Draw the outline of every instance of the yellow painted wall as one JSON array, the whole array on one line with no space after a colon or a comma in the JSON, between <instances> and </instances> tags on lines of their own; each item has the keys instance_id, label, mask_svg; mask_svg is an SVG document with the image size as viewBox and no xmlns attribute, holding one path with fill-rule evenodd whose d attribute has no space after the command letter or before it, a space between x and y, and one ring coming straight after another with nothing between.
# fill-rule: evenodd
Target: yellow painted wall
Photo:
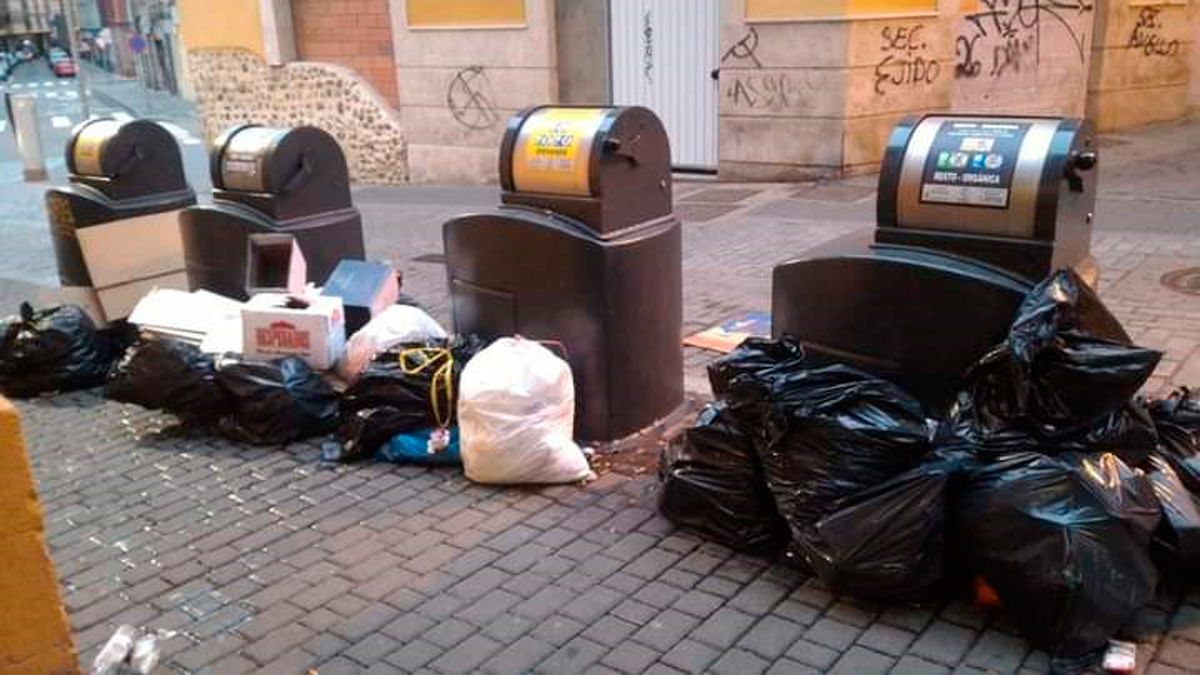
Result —
<instances>
[{"instance_id":1,"label":"yellow painted wall","mask_svg":"<svg viewBox=\"0 0 1200 675\"><path fill-rule=\"evenodd\" d=\"M406 26L414 28L493 26L522 25L525 21L525 13L524 0L406 0Z\"/></svg>"},{"instance_id":2,"label":"yellow painted wall","mask_svg":"<svg viewBox=\"0 0 1200 675\"><path fill-rule=\"evenodd\" d=\"M824 19L842 17L858 17L899 15L917 13L937 13L937 0L746 0L746 20L776 21Z\"/></svg>"},{"instance_id":3,"label":"yellow painted wall","mask_svg":"<svg viewBox=\"0 0 1200 675\"><path fill-rule=\"evenodd\" d=\"M258 0L179 0L181 38L187 50L210 48L243 48L264 57L263 30Z\"/></svg>"},{"instance_id":4,"label":"yellow painted wall","mask_svg":"<svg viewBox=\"0 0 1200 675\"><path fill-rule=\"evenodd\" d=\"M78 672L75 652L60 598L56 576L43 539L42 515L32 478L18 413L9 401L0 397L0 515L0 548L4 562L0 567L0 673L70 674Z\"/></svg>"}]
</instances>

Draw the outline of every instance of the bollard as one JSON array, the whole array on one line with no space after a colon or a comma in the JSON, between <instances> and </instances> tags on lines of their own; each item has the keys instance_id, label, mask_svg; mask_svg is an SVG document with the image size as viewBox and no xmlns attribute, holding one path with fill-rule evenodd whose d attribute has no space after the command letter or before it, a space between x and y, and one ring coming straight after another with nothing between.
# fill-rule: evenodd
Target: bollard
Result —
<instances>
[{"instance_id":1,"label":"bollard","mask_svg":"<svg viewBox=\"0 0 1200 675\"><path fill-rule=\"evenodd\" d=\"M13 128L19 152L24 162L24 178L26 182L40 182L48 179L38 125L36 99L33 95L12 95L10 99Z\"/></svg>"}]
</instances>

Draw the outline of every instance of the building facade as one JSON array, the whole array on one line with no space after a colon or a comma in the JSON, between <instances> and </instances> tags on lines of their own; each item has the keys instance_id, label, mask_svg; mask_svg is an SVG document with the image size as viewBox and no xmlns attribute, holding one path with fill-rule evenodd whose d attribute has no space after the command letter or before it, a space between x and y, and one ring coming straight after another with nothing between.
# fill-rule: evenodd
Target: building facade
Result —
<instances>
[{"instance_id":1,"label":"building facade","mask_svg":"<svg viewBox=\"0 0 1200 675\"><path fill-rule=\"evenodd\" d=\"M30 39L43 52L49 46L47 42L53 29L52 15L57 12L52 10L51 0L0 0L0 49L11 52L18 48L23 39Z\"/></svg>"},{"instance_id":2,"label":"building facade","mask_svg":"<svg viewBox=\"0 0 1200 675\"><path fill-rule=\"evenodd\" d=\"M873 171L893 124L907 115L939 111L1088 116L1102 132L1184 117L1200 108L1200 10L1194 0L353 0L181 0L184 40L190 66L240 52L261 66L261 76L302 63L344 74L344 101L325 93L318 103L323 121L352 134L364 105L386 123L403 152L363 149L406 162L390 174L414 181L482 182L496 180L499 142L509 115L526 106L540 104L647 105L663 118L671 137L674 164L732 180L790 180ZM242 117L277 116L264 103L238 112ZM197 98L206 99L214 85L193 81ZM248 17L234 28L229 12Z\"/></svg>"}]
</instances>

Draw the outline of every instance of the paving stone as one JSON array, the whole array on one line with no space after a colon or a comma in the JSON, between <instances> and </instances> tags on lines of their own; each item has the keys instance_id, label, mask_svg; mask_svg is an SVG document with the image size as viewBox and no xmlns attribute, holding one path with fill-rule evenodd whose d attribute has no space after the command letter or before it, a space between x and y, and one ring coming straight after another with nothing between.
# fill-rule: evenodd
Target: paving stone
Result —
<instances>
[{"instance_id":1,"label":"paving stone","mask_svg":"<svg viewBox=\"0 0 1200 675\"><path fill-rule=\"evenodd\" d=\"M612 648L622 643L638 628L635 624L611 615L600 618L597 622L586 627L582 634L582 636L594 642Z\"/></svg>"},{"instance_id":2,"label":"paving stone","mask_svg":"<svg viewBox=\"0 0 1200 675\"><path fill-rule=\"evenodd\" d=\"M797 639L789 648L786 654L790 658L823 671L831 666L840 657L840 652L820 644L801 639Z\"/></svg>"},{"instance_id":3,"label":"paving stone","mask_svg":"<svg viewBox=\"0 0 1200 675\"><path fill-rule=\"evenodd\" d=\"M340 636L351 642L356 642L396 618L398 614L397 610L389 605L382 603L377 603L364 608L343 622L334 626L332 630Z\"/></svg>"},{"instance_id":4,"label":"paving stone","mask_svg":"<svg viewBox=\"0 0 1200 675\"><path fill-rule=\"evenodd\" d=\"M876 618L876 613L858 604L846 600L842 600L827 608L825 613L826 617L838 620L843 623L853 625L862 628L869 626Z\"/></svg>"},{"instance_id":5,"label":"paving stone","mask_svg":"<svg viewBox=\"0 0 1200 675\"><path fill-rule=\"evenodd\" d=\"M875 651L894 656L902 656L915 639L916 635L904 630L880 623L876 623L867 628L858 638L857 643Z\"/></svg>"},{"instance_id":6,"label":"paving stone","mask_svg":"<svg viewBox=\"0 0 1200 675\"><path fill-rule=\"evenodd\" d=\"M695 630L691 632L690 636L695 639L720 648L727 648L735 644L739 637L749 629L754 623L754 617L738 610L730 608L723 608L714 613Z\"/></svg>"},{"instance_id":7,"label":"paving stone","mask_svg":"<svg viewBox=\"0 0 1200 675\"><path fill-rule=\"evenodd\" d=\"M665 610L634 633L631 639L662 652L667 651L700 623L699 619L674 610Z\"/></svg>"},{"instance_id":8,"label":"paving stone","mask_svg":"<svg viewBox=\"0 0 1200 675\"><path fill-rule=\"evenodd\" d=\"M241 650L243 654L261 665L269 664L283 654L298 646L302 646L314 636L313 632L297 623L284 626L273 630L260 639L249 644Z\"/></svg>"},{"instance_id":9,"label":"paving stone","mask_svg":"<svg viewBox=\"0 0 1200 675\"><path fill-rule=\"evenodd\" d=\"M625 598L622 594L614 590L601 586L592 589L568 603L561 609L561 613L585 623L588 623L597 619L621 602Z\"/></svg>"},{"instance_id":10,"label":"paving stone","mask_svg":"<svg viewBox=\"0 0 1200 675\"><path fill-rule=\"evenodd\" d=\"M635 593L634 598L638 601L660 609L665 609L678 599L683 593L683 591L662 582L655 581L648 584Z\"/></svg>"},{"instance_id":11,"label":"paving stone","mask_svg":"<svg viewBox=\"0 0 1200 675\"><path fill-rule=\"evenodd\" d=\"M1170 665L1186 668L1193 668L1200 664L1200 644L1184 640L1168 637L1161 642L1155 656L1155 660Z\"/></svg>"},{"instance_id":12,"label":"paving stone","mask_svg":"<svg viewBox=\"0 0 1200 675\"><path fill-rule=\"evenodd\" d=\"M527 634L537 625L534 621L512 614L503 614L483 627L481 632L505 645L511 644L519 638Z\"/></svg>"},{"instance_id":13,"label":"paving stone","mask_svg":"<svg viewBox=\"0 0 1200 675\"><path fill-rule=\"evenodd\" d=\"M304 642L301 646L302 649L320 660L324 661L340 653L350 646L350 643L339 637L330 633L322 633Z\"/></svg>"},{"instance_id":14,"label":"paving stone","mask_svg":"<svg viewBox=\"0 0 1200 675\"><path fill-rule=\"evenodd\" d=\"M786 600L776 605L771 614L804 626L811 626L820 616L820 611L808 605L792 600Z\"/></svg>"},{"instance_id":15,"label":"paving stone","mask_svg":"<svg viewBox=\"0 0 1200 675\"><path fill-rule=\"evenodd\" d=\"M902 656L893 668L891 672L892 675L948 675L951 671L949 667L936 663L922 659L918 657L910 654Z\"/></svg>"},{"instance_id":16,"label":"paving stone","mask_svg":"<svg viewBox=\"0 0 1200 675\"><path fill-rule=\"evenodd\" d=\"M396 649L400 645L398 641L381 633L373 633L355 644L344 651L344 655L365 666L369 666L381 660Z\"/></svg>"},{"instance_id":17,"label":"paving stone","mask_svg":"<svg viewBox=\"0 0 1200 675\"><path fill-rule=\"evenodd\" d=\"M1024 640L993 630L987 630L981 635L965 658L967 664L978 667L984 670L990 670L998 672L1011 672L1020 667L1029 649L1028 645Z\"/></svg>"},{"instance_id":18,"label":"paving stone","mask_svg":"<svg viewBox=\"0 0 1200 675\"><path fill-rule=\"evenodd\" d=\"M769 615L761 619L738 641L738 645L770 660L776 659L786 652L791 646L805 631L804 626L773 616Z\"/></svg>"},{"instance_id":19,"label":"paving stone","mask_svg":"<svg viewBox=\"0 0 1200 675\"><path fill-rule=\"evenodd\" d=\"M577 597L575 593L562 586L552 585L541 589L531 597L515 606L513 611L520 615L535 619L543 619Z\"/></svg>"},{"instance_id":20,"label":"paving stone","mask_svg":"<svg viewBox=\"0 0 1200 675\"><path fill-rule=\"evenodd\" d=\"M805 639L840 651L846 649L854 642L861 631L858 627L827 618L823 618L818 621L803 634Z\"/></svg>"},{"instance_id":21,"label":"paving stone","mask_svg":"<svg viewBox=\"0 0 1200 675\"><path fill-rule=\"evenodd\" d=\"M386 657L387 662L407 671L415 671L441 655L443 650L438 646L422 639L415 639L407 643Z\"/></svg>"},{"instance_id":22,"label":"paving stone","mask_svg":"<svg viewBox=\"0 0 1200 675\"><path fill-rule=\"evenodd\" d=\"M752 614L762 614L768 612L781 600L789 594L789 588L765 579L756 579L742 589L727 602L728 606L736 608Z\"/></svg>"},{"instance_id":23,"label":"paving stone","mask_svg":"<svg viewBox=\"0 0 1200 675\"><path fill-rule=\"evenodd\" d=\"M484 626L493 621L499 616L521 601L520 597L506 591L498 589L490 591L475 602L457 612L455 617L478 626Z\"/></svg>"},{"instance_id":24,"label":"paving stone","mask_svg":"<svg viewBox=\"0 0 1200 675\"><path fill-rule=\"evenodd\" d=\"M879 616L879 621L889 625L895 626L916 633L921 632L933 618L933 613L925 609L900 605L886 608Z\"/></svg>"},{"instance_id":25,"label":"paving stone","mask_svg":"<svg viewBox=\"0 0 1200 675\"><path fill-rule=\"evenodd\" d=\"M820 675L821 671L804 664L784 658L777 661L766 671L768 675Z\"/></svg>"},{"instance_id":26,"label":"paving stone","mask_svg":"<svg viewBox=\"0 0 1200 675\"><path fill-rule=\"evenodd\" d=\"M546 660L556 649L554 645L527 636L521 638L491 658L482 665L482 670L487 673L495 675L516 675L532 671L534 667Z\"/></svg>"},{"instance_id":27,"label":"paving stone","mask_svg":"<svg viewBox=\"0 0 1200 675\"><path fill-rule=\"evenodd\" d=\"M361 665L345 657L338 656L321 664L317 670L324 675L360 675L366 669Z\"/></svg>"},{"instance_id":28,"label":"paving stone","mask_svg":"<svg viewBox=\"0 0 1200 675\"><path fill-rule=\"evenodd\" d=\"M644 672L659 657L659 653L634 642L627 642L617 646L602 657L601 663L610 667L622 673L633 675Z\"/></svg>"},{"instance_id":29,"label":"paving stone","mask_svg":"<svg viewBox=\"0 0 1200 675\"><path fill-rule=\"evenodd\" d=\"M272 662L256 671L258 675L297 675L297 673L305 673L308 667L316 665L317 658L301 649L296 648L288 652Z\"/></svg>"},{"instance_id":30,"label":"paving stone","mask_svg":"<svg viewBox=\"0 0 1200 675\"><path fill-rule=\"evenodd\" d=\"M679 597L672 606L678 610L698 617L705 618L709 616L724 604L724 599L697 589L692 589Z\"/></svg>"},{"instance_id":31,"label":"paving stone","mask_svg":"<svg viewBox=\"0 0 1200 675\"><path fill-rule=\"evenodd\" d=\"M552 615L539 624L531 633L532 636L549 643L556 645L562 645L574 637L584 629L585 625L572 619L559 615Z\"/></svg>"},{"instance_id":32,"label":"paving stone","mask_svg":"<svg viewBox=\"0 0 1200 675\"><path fill-rule=\"evenodd\" d=\"M240 649L245 644L243 639L230 635L222 635L208 640L180 652L171 659L174 663L187 670L197 670L218 660Z\"/></svg>"},{"instance_id":33,"label":"paving stone","mask_svg":"<svg viewBox=\"0 0 1200 675\"><path fill-rule=\"evenodd\" d=\"M477 634L470 637L453 649L449 650L430 665L437 671L452 673L463 673L470 672L482 664L493 654L499 651L503 645L482 635Z\"/></svg>"},{"instance_id":34,"label":"paving stone","mask_svg":"<svg viewBox=\"0 0 1200 675\"><path fill-rule=\"evenodd\" d=\"M604 647L581 637L577 637L561 647L536 667L535 672L547 675L567 675L571 673L581 673L588 667L599 660L606 651Z\"/></svg>"},{"instance_id":35,"label":"paving stone","mask_svg":"<svg viewBox=\"0 0 1200 675\"><path fill-rule=\"evenodd\" d=\"M942 664L955 665L961 660L976 638L974 631L938 619L930 625L918 638L910 650L913 654Z\"/></svg>"},{"instance_id":36,"label":"paving stone","mask_svg":"<svg viewBox=\"0 0 1200 675\"><path fill-rule=\"evenodd\" d=\"M426 640L444 649L451 649L477 630L471 625L453 618L448 618L426 631L422 637Z\"/></svg>"},{"instance_id":37,"label":"paving stone","mask_svg":"<svg viewBox=\"0 0 1200 675\"><path fill-rule=\"evenodd\" d=\"M884 675L891 670L896 661L893 657L884 655L856 645L847 651L838 659L830 673L837 675Z\"/></svg>"},{"instance_id":38,"label":"paving stone","mask_svg":"<svg viewBox=\"0 0 1200 675\"><path fill-rule=\"evenodd\" d=\"M380 632L404 643L423 634L437 624L429 617L414 613L409 613L402 615L382 628L380 628Z\"/></svg>"}]
</instances>

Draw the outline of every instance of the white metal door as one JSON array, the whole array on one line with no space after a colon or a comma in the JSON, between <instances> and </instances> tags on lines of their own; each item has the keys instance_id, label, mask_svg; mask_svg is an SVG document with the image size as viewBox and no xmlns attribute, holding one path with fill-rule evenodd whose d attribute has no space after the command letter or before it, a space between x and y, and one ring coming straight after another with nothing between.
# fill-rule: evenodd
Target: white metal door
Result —
<instances>
[{"instance_id":1,"label":"white metal door","mask_svg":"<svg viewBox=\"0 0 1200 675\"><path fill-rule=\"evenodd\" d=\"M650 108L662 119L670 139L673 165L684 168L716 168L717 162L718 85L711 73L718 65L718 40L720 0L610 0L613 102L617 105L640 105Z\"/></svg>"}]
</instances>

